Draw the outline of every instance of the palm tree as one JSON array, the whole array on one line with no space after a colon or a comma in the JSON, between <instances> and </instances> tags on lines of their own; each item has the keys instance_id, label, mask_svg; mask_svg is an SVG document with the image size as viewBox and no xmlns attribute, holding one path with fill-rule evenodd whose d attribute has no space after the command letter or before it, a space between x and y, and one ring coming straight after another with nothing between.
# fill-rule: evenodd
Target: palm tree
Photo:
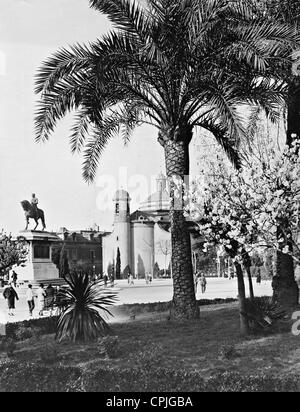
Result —
<instances>
[{"instance_id":1,"label":"palm tree","mask_svg":"<svg viewBox=\"0 0 300 412\"><path fill-rule=\"evenodd\" d=\"M84 150L83 176L86 181L91 181L95 176L99 160L108 142L114 135L121 134L126 143L135 127L147 123L158 128L158 140L164 149L167 175L171 179L170 188L171 203L170 214L172 241L172 267L174 290L172 312L174 318L197 318L199 314L195 296L192 267L190 236L187 227L180 194L171 178L175 175L181 182L189 173L189 145L192 139L194 129L198 126L210 131L235 165L239 166L238 145L245 136L242 117L237 107L242 104L255 104L265 108L271 117L275 117L277 105L281 102L284 87L277 74L276 63L289 55L291 49L300 39L294 27L258 18L246 1L213 0L144 0L142 5L130 0L89 0L90 6L109 17L114 27L113 31L88 46L76 45L68 49L62 49L44 62L37 75L36 92L41 95L35 120L37 141L46 141L54 129L58 120L71 111L75 111L75 121L71 134L71 148L73 152Z\"/></svg>"}]
</instances>

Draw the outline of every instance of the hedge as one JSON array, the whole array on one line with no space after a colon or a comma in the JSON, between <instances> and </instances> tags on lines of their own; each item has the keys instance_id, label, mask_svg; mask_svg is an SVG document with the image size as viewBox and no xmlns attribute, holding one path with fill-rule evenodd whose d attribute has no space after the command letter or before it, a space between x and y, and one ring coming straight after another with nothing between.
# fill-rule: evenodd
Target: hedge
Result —
<instances>
[{"instance_id":1,"label":"hedge","mask_svg":"<svg viewBox=\"0 0 300 412\"><path fill-rule=\"evenodd\" d=\"M258 375L244 376L238 373L226 372L212 377L207 380L203 379L200 372L189 372L158 368L147 370L143 368L123 369L101 368L94 372L84 372L79 367L47 366L25 363L10 362L0 366L0 392L125 392L234 392L298 392L300 388L300 380L299 376L292 375L288 377L276 377L268 375Z\"/></svg>"},{"instance_id":2,"label":"hedge","mask_svg":"<svg viewBox=\"0 0 300 412\"><path fill-rule=\"evenodd\" d=\"M36 319L32 319L19 322L12 323L8 323L6 326L6 336L17 340L17 332L19 328L36 328L40 329L43 334L51 334L56 332L56 329L58 317L54 316L56 317L48 317Z\"/></svg>"},{"instance_id":3,"label":"hedge","mask_svg":"<svg viewBox=\"0 0 300 412\"><path fill-rule=\"evenodd\" d=\"M128 313L133 312L136 314L142 313L155 312L164 312L170 310L171 305L171 301L167 302L160 302L146 303L126 304L118 306L121 307ZM197 301L198 306L204 306L222 304L227 304L237 302L237 299L231 298L221 299L223 298L218 298L214 299L201 299Z\"/></svg>"}]
</instances>

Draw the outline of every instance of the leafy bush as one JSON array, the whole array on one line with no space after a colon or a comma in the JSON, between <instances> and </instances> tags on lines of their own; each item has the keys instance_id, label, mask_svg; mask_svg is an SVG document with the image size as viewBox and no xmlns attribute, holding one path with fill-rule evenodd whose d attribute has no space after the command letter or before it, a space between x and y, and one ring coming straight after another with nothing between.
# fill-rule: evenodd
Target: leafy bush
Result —
<instances>
[{"instance_id":1,"label":"leafy bush","mask_svg":"<svg viewBox=\"0 0 300 412\"><path fill-rule=\"evenodd\" d=\"M171 306L171 302L151 302L153 303L130 304L125 304L121 307L129 314L133 313L136 315L143 313L162 312L169 311ZM224 299L220 298L214 299L202 299L197 301L198 305L201 306L232 303L237 302L237 299L229 298Z\"/></svg>"},{"instance_id":2,"label":"leafy bush","mask_svg":"<svg viewBox=\"0 0 300 412\"><path fill-rule=\"evenodd\" d=\"M19 340L17 337L19 328L26 329L30 329L34 336L45 334L51 334L56 332L58 317L47 317L49 318L32 319L20 322L12 323L7 324L6 329L7 336L8 336L14 339ZM24 339L19 339L22 340Z\"/></svg>"},{"instance_id":3,"label":"leafy bush","mask_svg":"<svg viewBox=\"0 0 300 412\"><path fill-rule=\"evenodd\" d=\"M87 273L73 272L65 279L69 286L63 288L59 291L58 296L62 309L58 322L56 337L58 341L69 339L73 341L88 341L96 339L110 330L109 326L99 312L103 311L111 316L111 314L107 307L113 304L116 299L116 293L108 289L103 287L103 281L91 282Z\"/></svg>"},{"instance_id":4,"label":"leafy bush","mask_svg":"<svg viewBox=\"0 0 300 412\"><path fill-rule=\"evenodd\" d=\"M146 347L131 354L129 358L129 363L135 363L136 367L144 369L149 371L150 369L159 367L161 363L164 351L162 345L158 343L149 343Z\"/></svg>"},{"instance_id":5,"label":"leafy bush","mask_svg":"<svg viewBox=\"0 0 300 412\"><path fill-rule=\"evenodd\" d=\"M98 339L97 344L98 351L100 355L110 358L117 358L119 353L119 338L116 336L105 336L107 337L102 337Z\"/></svg>"},{"instance_id":6,"label":"leafy bush","mask_svg":"<svg viewBox=\"0 0 300 412\"><path fill-rule=\"evenodd\" d=\"M256 297L253 299L246 299L246 315L250 322L250 325L254 330L258 328L267 328L273 325L276 321L284 319L286 316L285 310L281 308L278 304L273 301L272 297L264 296L262 297Z\"/></svg>"},{"instance_id":7,"label":"leafy bush","mask_svg":"<svg viewBox=\"0 0 300 412\"><path fill-rule=\"evenodd\" d=\"M0 392L65 392L78 391L77 382L81 375L80 369L73 367L57 367L53 366L49 367L25 363L11 362L4 365L0 365Z\"/></svg>"},{"instance_id":8,"label":"leafy bush","mask_svg":"<svg viewBox=\"0 0 300 412\"><path fill-rule=\"evenodd\" d=\"M163 368L154 368L148 369L139 367L132 369L123 369L101 368L92 372L84 372L75 367L48 366L14 362L10 362L4 365L0 365L0 392L7 392L112 392L221 392L298 392L300 388L300 376L276 377L262 374L245 376L238 373L228 372L213 376L206 380L202 379L201 372L187 372L183 370L175 370Z\"/></svg>"},{"instance_id":9,"label":"leafy bush","mask_svg":"<svg viewBox=\"0 0 300 412\"><path fill-rule=\"evenodd\" d=\"M299 377L295 376L283 377L276 377L265 374L244 376L238 373L232 372L226 372L210 378L207 382L207 388L214 392L298 392L300 388L300 384Z\"/></svg>"},{"instance_id":10,"label":"leafy bush","mask_svg":"<svg viewBox=\"0 0 300 412\"><path fill-rule=\"evenodd\" d=\"M226 343L222 345L221 345L218 351L218 357L223 360L230 360L239 357L239 353L236 350L234 346L234 345Z\"/></svg>"},{"instance_id":11,"label":"leafy bush","mask_svg":"<svg viewBox=\"0 0 300 412\"><path fill-rule=\"evenodd\" d=\"M53 343L54 344L46 344L42 349L40 352L40 358L43 363L48 364L52 364L58 361L59 359L59 349L57 344Z\"/></svg>"},{"instance_id":12,"label":"leafy bush","mask_svg":"<svg viewBox=\"0 0 300 412\"><path fill-rule=\"evenodd\" d=\"M16 349L16 345L15 340L9 337L3 337L0 342L0 351L5 352L7 352L6 353L8 357L12 357L13 356Z\"/></svg>"}]
</instances>

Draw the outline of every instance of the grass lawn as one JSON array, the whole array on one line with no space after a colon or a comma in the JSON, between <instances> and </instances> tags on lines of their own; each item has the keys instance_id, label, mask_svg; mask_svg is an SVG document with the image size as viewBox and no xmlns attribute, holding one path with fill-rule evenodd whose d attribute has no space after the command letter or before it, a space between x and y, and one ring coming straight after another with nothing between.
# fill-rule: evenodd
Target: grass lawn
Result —
<instances>
[{"instance_id":1,"label":"grass lawn","mask_svg":"<svg viewBox=\"0 0 300 412\"><path fill-rule=\"evenodd\" d=\"M95 343L83 344L66 342L58 345L58 356L54 365L75 366L85 371L91 372L102 367L107 367L119 369L142 367L163 367L171 369L201 372L201 376L205 378L221 372L229 371L238 372L244 375L266 373L275 376L286 376L292 374L300 374L300 337L293 336L291 332L291 322L287 321L272 333L242 338L239 333L239 320L237 303L230 304L201 307L201 320L191 322L174 322L167 319L167 313L150 313L137 316L135 320L112 324L112 334L118 337L119 346L116 357L111 359L101 355ZM17 349L13 357L14 362L26 361L41 364L40 353L46 345L54 342L54 335L45 335L38 339L31 339L17 343ZM228 357L224 356L224 344L226 349L235 349ZM7 355L0 354L3 360Z\"/></svg>"}]
</instances>

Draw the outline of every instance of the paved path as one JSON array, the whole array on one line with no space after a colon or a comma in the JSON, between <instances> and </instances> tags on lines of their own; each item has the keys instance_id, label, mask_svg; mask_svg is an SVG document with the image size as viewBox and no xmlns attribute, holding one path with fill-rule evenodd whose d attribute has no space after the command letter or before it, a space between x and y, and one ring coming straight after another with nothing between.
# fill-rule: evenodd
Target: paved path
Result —
<instances>
[{"instance_id":1,"label":"paved path","mask_svg":"<svg viewBox=\"0 0 300 412\"><path fill-rule=\"evenodd\" d=\"M153 280L152 285L146 285L145 280L141 280L135 281L135 284L131 286L124 280L117 281L113 289L118 292L118 300L117 305L136 303L163 302L172 300L172 279L165 279L163 280ZM231 280L220 278L207 278L207 291L203 295L198 289L197 294L197 299L232 298L237 298L237 282L235 278ZM10 321L17 321L29 319L28 311L25 296L25 289L17 289L18 291L20 300L16 302L16 312L14 317L8 317L6 314L6 303L1 292L0 297L0 324L3 323L3 319ZM261 285L254 284L255 293L257 296L268 295L272 295L271 281L263 281ZM119 308L115 308L111 311L115 314L116 321L121 315ZM35 313L34 317L37 317L37 313Z\"/></svg>"}]
</instances>

